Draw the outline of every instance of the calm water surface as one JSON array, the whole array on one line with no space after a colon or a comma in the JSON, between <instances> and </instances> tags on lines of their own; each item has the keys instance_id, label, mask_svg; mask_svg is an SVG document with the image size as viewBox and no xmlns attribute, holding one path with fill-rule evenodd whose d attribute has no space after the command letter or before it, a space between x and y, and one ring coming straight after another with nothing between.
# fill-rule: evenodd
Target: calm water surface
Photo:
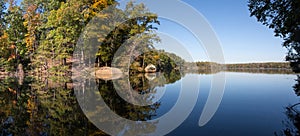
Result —
<instances>
[{"instance_id":1,"label":"calm water surface","mask_svg":"<svg viewBox=\"0 0 300 136\"><path fill-rule=\"evenodd\" d=\"M217 111L209 122L205 126L199 127L198 122L207 99L211 84L212 74L187 74L181 78L177 73L155 75L151 77L142 75L133 76L129 79L132 90L150 98L154 95L162 96L157 102L149 106L138 106L130 104L121 98L115 88L112 81L97 80L98 89L106 104L116 113L120 116L131 120L140 121L145 121L159 118L169 111L175 104L180 94L181 84L182 78L186 78L194 82L193 78L200 78L200 88L197 102L192 112L182 124L168 135L221 135L230 136L249 135L249 136L258 135L264 136L271 135L286 135L289 133L298 134L300 118L297 105L290 110L286 108L300 102L296 93L299 85L296 75L278 74L262 74L226 72L226 81L225 92L221 103ZM73 85L59 78L49 79L45 79L27 78L21 82L13 78L9 78L0 80L0 135L103 135L105 134L89 121L83 113L78 103L74 92L74 88L88 85L90 81L86 80L80 84ZM156 124L149 125L149 132L145 135L153 133L156 128ZM83 94L94 95L90 88L85 88ZM119 84L124 88L128 87L128 83L120 81ZM130 129L122 134L143 134L138 132L130 132ZM96 113L97 114L101 113L101 105ZM103 123L110 120L102 119ZM88 107L91 102L87 102L86 105ZM134 101L139 98L133 98Z\"/></svg>"},{"instance_id":2,"label":"calm water surface","mask_svg":"<svg viewBox=\"0 0 300 136\"><path fill-rule=\"evenodd\" d=\"M293 87L296 83L295 79L298 78L294 75L263 74L235 73L226 73L226 84L224 96L218 110L210 121L205 126L201 127L197 126L198 121L207 97L210 86L210 81L211 75L201 75L201 87L198 101L193 112L185 122L178 128L169 135L184 135L182 134L196 135L250 135L248 136L259 135L263 136L270 135L275 135L275 133L279 135L286 129L294 129L294 125L288 118L286 113L286 107L298 103L299 99L295 94Z\"/></svg>"}]
</instances>

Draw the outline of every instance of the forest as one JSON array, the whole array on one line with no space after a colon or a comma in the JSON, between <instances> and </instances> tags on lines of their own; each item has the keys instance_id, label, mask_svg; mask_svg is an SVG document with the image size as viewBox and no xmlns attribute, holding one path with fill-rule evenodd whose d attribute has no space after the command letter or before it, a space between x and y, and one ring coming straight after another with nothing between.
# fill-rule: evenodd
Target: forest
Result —
<instances>
[{"instance_id":1,"label":"forest","mask_svg":"<svg viewBox=\"0 0 300 136\"><path fill-rule=\"evenodd\" d=\"M97 96L101 95L109 107L120 116L135 121L143 121L156 119L159 113L159 108L163 108L167 102L176 103L170 99L147 106L138 106L125 101L118 93L124 93L127 99L132 98L131 101L139 101L141 93L147 101L152 101L152 94L156 94L160 89L176 83L189 74L211 74L223 71L272 74L294 74L289 63L281 62L230 64L221 64L214 62L188 62L175 54L162 50L155 49L153 45L161 40L156 34L159 24L158 15L152 13L142 4L137 4L130 1L124 9L119 9L117 0L21 0L0 0L0 97L0 135L108 135L96 126L84 115L83 110L79 103L85 101L86 106L98 103L99 99L89 101L86 96ZM72 70L74 66L79 71L83 71L87 68L115 67L116 66L122 70L127 69L130 75L115 80L99 78L80 78L77 82L70 78L75 75ZM126 123L106 118L111 116L102 116L105 105L99 105L91 116L97 118L99 122L104 123L112 121L115 125L112 129L119 131L126 127L130 135L146 135L141 131L146 128L148 133L152 133L157 127L157 123L150 123L146 126L139 125L140 132L130 128ZM288 37L286 47L295 48L297 52L291 51L286 59L298 65L298 58L299 44L292 45L295 35L286 33ZM253 4L249 3L250 9L253 9L253 16L265 13L259 8L268 9L258 4L269 1L260 2L253 0ZM299 114L294 115L289 113L291 121L296 120L295 126L299 126ZM150 65L156 66L155 73L145 73L145 68ZM294 87L295 93L299 96L300 81L298 76ZM175 92L176 88L167 92ZM268 19L260 18L261 22ZM242 91L249 87L243 86ZM278 4L287 5L280 1ZM265 12L269 14L278 12ZM292 20L285 20L286 23ZM98 118L100 114L103 118ZM257 100L257 94L254 99ZM93 81L97 89L93 85Z\"/></svg>"},{"instance_id":2,"label":"forest","mask_svg":"<svg viewBox=\"0 0 300 136\"><path fill-rule=\"evenodd\" d=\"M157 65L160 71L175 68L175 62L162 51L155 50L153 44L160 41L159 37L155 33L158 27L154 27L159 24L156 14L149 12L143 4L136 4L133 2L129 2L125 9L117 9L118 2L111 0L49 0L46 2L43 0L25 0L20 3L14 0L0 0L1 5L0 36L0 70L1 74L9 74L13 72L26 71L24 73L50 75L70 75L71 71L72 63L76 61L88 61L92 66L101 67L110 67L115 56L113 56L122 45L126 42L132 40L136 42L126 46L132 50L138 50L142 49L145 52L140 56L136 51L131 54L138 54L135 56L135 62L132 68L134 71L138 67L143 68L150 63ZM80 60L74 59L75 47L81 39L84 43L82 53ZM96 20L102 23L86 28L92 20ZM90 55L88 50L94 47L89 46L95 46L96 52ZM99 12L105 9L110 10L105 12ZM117 28L111 24L118 24ZM121 18L116 20L112 17ZM180 61L181 64L181 59L177 57Z\"/></svg>"},{"instance_id":3,"label":"forest","mask_svg":"<svg viewBox=\"0 0 300 136\"><path fill-rule=\"evenodd\" d=\"M199 62L185 62L184 65L183 69L184 73L194 73L207 74L216 73L224 71L233 72L238 72L257 73L275 73L290 74L294 73L290 65L290 63L286 62L273 62L253 63L246 63L226 64L221 64L214 62L203 62L197 61Z\"/></svg>"},{"instance_id":4,"label":"forest","mask_svg":"<svg viewBox=\"0 0 300 136\"><path fill-rule=\"evenodd\" d=\"M145 67L151 64L155 66L157 72L161 72L174 70L191 71L195 70L206 71L236 70L241 69L290 69L289 63L262 63L240 64L219 64L212 62L187 62L175 54L155 49L154 44L160 42L160 38L156 34L157 27L160 23L156 14L152 13L142 4L137 4L133 2L129 2L124 9L117 8L118 2L113 0L49 0L46 2L43 0L25 0L18 4L16 0L0 0L1 5L0 10L0 14L1 18L0 23L0 75L9 75L12 73L24 73L34 75L58 75L62 76L67 75L71 75L72 64L76 63L87 62L88 67L112 67L115 58L120 65L124 65L124 59L114 56L120 48L124 48L123 56L130 59L129 73L138 73L145 72ZM79 50L75 51L76 46L80 43L84 44ZM99 22L92 25L93 21ZM83 70L83 66L78 68Z\"/></svg>"}]
</instances>

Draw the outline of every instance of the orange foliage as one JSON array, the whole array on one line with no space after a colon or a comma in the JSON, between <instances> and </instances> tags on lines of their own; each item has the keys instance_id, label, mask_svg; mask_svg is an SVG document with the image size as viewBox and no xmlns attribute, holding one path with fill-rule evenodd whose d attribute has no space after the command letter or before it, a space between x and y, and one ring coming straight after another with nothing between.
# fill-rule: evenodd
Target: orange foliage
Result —
<instances>
[{"instance_id":1,"label":"orange foliage","mask_svg":"<svg viewBox=\"0 0 300 136\"><path fill-rule=\"evenodd\" d=\"M15 54L11 54L9 58L8 57L8 61L15 59L16 59L16 55Z\"/></svg>"}]
</instances>

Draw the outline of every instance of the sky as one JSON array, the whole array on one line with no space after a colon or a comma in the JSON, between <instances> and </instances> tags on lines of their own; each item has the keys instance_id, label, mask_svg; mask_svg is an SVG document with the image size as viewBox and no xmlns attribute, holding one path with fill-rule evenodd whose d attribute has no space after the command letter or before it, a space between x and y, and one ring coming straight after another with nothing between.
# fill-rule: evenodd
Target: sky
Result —
<instances>
[{"instance_id":1,"label":"sky","mask_svg":"<svg viewBox=\"0 0 300 136\"><path fill-rule=\"evenodd\" d=\"M182 0L194 8L202 14L210 24L217 36L222 47L225 59L225 63L238 63L261 62L283 62L285 58L286 50L282 45L282 39L274 37L273 31L260 23L256 21L256 17L250 17L250 13L247 6L247 0ZM161 23L158 30L159 32L166 33L173 36L177 40L189 51L194 61L207 61L211 60L207 56L203 47L195 38L192 34L176 23L164 19L160 19ZM162 43L157 45L163 49L165 44L169 44L162 40ZM177 53L176 51L172 51L173 47L168 47L164 50Z\"/></svg>"},{"instance_id":2,"label":"sky","mask_svg":"<svg viewBox=\"0 0 300 136\"><path fill-rule=\"evenodd\" d=\"M216 34L222 47L225 61L225 63L238 63L261 62L281 62L285 61L285 57L287 50L282 45L282 39L275 37L273 31L260 23L256 21L256 17L250 17L250 13L247 6L247 0L181 0L196 10L206 18ZM160 36L165 37L167 35L172 36L173 40L168 39L166 40L162 39L162 42L156 45L155 47L178 54L189 61L210 61L209 57L207 56L206 51L202 44L187 30L178 24L168 20L160 18L161 25L159 27L158 31ZM178 48L174 48L171 44L177 44L177 47L183 47L178 50ZM178 10L181 8L175 9L169 8L170 11ZM168 8L168 5L160 7ZM181 53L183 49L185 53ZM21 0L18 1L19 4Z\"/></svg>"}]
</instances>

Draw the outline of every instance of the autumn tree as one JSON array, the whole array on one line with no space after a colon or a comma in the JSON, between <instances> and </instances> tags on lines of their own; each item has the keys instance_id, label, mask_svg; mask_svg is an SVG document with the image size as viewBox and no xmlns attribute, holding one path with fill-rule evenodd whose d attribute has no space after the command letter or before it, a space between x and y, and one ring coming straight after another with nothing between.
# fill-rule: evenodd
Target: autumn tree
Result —
<instances>
[{"instance_id":1,"label":"autumn tree","mask_svg":"<svg viewBox=\"0 0 300 136\"><path fill-rule=\"evenodd\" d=\"M69 69L69 65L66 63L72 61L66 61L72 59L74 48L85 25L100 11L104 8L113 3L115 1L109 0L96 0L92 1L88 0L68 0L61 2L57 9L53 7L48 13L44 13L47 17L46 22L42 25L41 29L46 32L41 38L39 47L35 57L37 61L38 60L43 60L38 62L37 66L42 66L46 69L50 68L54 72L60 69L65 72Z\"/></svg>"},{"instance_id":2,"label":"autumn tree","mask_svg":"<svg viewBox=\"0 0 300 136\"><path fill-rule=\"evenodd\" d=\"M28 51L25 44L24 43L25 35L27 32L26 28L23 24L24 20L21 8L20 6L16 5L14 0L10 0L8 9L4 19L5 19L6 28L5 32L7 33L9 45L13 50L14 48L14 52L12 52L10 59L15 62L13 64L15 68L20 64L24 65L28 64L28 59L26 55L27 51Z\"/></svg>"},{"instance_id":3,"label":"autumn tree","mask_svg":"<svg viewBox=\"0 0 300 136\"><path fill-rule=\"evenodd\" d=\"M152 13L146 8L144 4L136 4L131 1L127 5L124 11L117 9L111 13L115 15L108 14L108 17L103 19L103 20L107 19L109 21L102 21L107 22L106 26L101 25L104 29L112 27L115 27L104 37L97 37L101 44L99 47L99 51L96 55L99 66L111 66L113 59L114 55L117 51L123 44L127 43L124 48L130 48L126 51L134 50L139 51L146 51L152 48L154 43L160 41L158 36L155 33L156 28L155 25L160 25L156 14ZM121 19L110 19L111 15L117 18L123 18ZM119 24L114 26L110 26L110 24ZM131 54L133 53L123 52L126 54ZM98 31L106 31L101 29Z\"/></svg>"},{"instance_id":4,"label":"autumn tree","mask_svg":"<svg viewBox=\"0 0 300 136\"><path fill-rule=\"evenodd\" d=\"M160 40L155 33L156 27L159 23L157 15L152 13L142 4L136 4L133 2L129 2L124 10L117 8L117 2L114 0L23 0L20 5L16 5L16 0L10 0L8 9L5 14L5 4L1 4L1 18L0 22L1 28L5 28L1 32L1 38L2 58L3 62L11 61L14 68L21 63L26 65L30 62L30 66L40 71L52 71L53 74L60 73L67 73L70 69L70 63L72 63L74 48L78 41L80 36L88 23L94 18L99 18L107 22L97 25L93 29L92 34L84 35L84 39L87 45L93 42L98 43L98 52L94 54L87 54L94 57L81 58L83 60L88 59L92 63L91 58L96 57L99 66L110 66L112 62L113 56L120 46L134 36L135 45L127 48L146 51L153 48L152 45ZM108 7L112 8L112 12L103 13L102 11ZM117 20L111 24L110 20ZM0 3L6 3L3 0ZM92 47L83 47L87 49ZM106 33L109 29L111 31ZM117 18L123 18L120 20Z\"/></svg>"},{"instance_id":5,"label":"autumn tree","mask_svg":"<svg viewBox=\"0 0 300 136\"><path fill-rule=\"evenodd\" d=\"M22 7L25 12L23 16L24 20L24 22L23 23L27 30L27 34L26 32L25 37L24 41L26 45L26 47L28 51L28 55L33 55L34 51L36 50L38 45L38 41L40 40L40 31L38 31L38 30L42 23L41 20L40 14L37 10L39 5L32 0L24 0L22 4L24 6Z\"/></svg>"}]
</instances>

